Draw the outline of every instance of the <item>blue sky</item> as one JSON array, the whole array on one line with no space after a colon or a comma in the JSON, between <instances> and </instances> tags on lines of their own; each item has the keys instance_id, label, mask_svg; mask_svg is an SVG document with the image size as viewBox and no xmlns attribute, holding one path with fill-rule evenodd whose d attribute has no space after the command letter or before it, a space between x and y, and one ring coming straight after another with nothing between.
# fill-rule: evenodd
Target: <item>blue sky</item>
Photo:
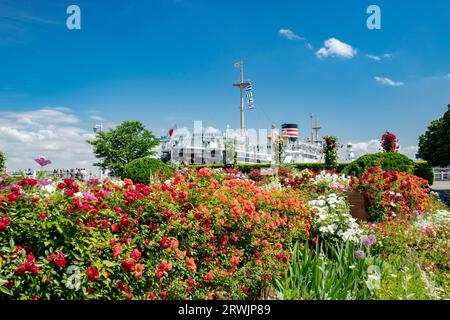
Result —
<instances>
[{"instance_id":1,"label":"blue sky","mask_svg":"<svg viewBox=\"0 0 450 320\"><path fill-rule=\"evenodd\" d=\"M86 167L91 160L81 141L89 134L92 124L101 118L107 123L115 124L125 120L139 119L157 134L167 130L174 124L192 127L193 120L202 120L204 124L224 129L227 124L234 128L239 127L238 92L231 84L239 75L233 64L241 58L245 61L247 78L252 79L256 109L246 113L246 126L254 128L269 128L272 123L279 125L285 121L299 123L302 138L309 134L309 113L317 113L323 129L321 135L336 134L343 143L353 141L363 151L386 130L396 133L405 152L414 153L418 137L432 120L441 116L450 100L450 4L447 0L423 1L383 0L297 1L214 1L208 0L95 1L48 1L0 0L0 146L9 156L12 166L28 165L23 159L36 155L54 155L70 147L79 151L67 152L67 158L60 161L67 165L71 157ZM369 30L366 26L366 9L371 3L381 7L382 30ZM66 7L76 3L81 9L81 30L67 30L66 25ZM322 48L330 50L327 57L316 54ZM46 120L40 116L48 112L54 119ZM67 139L78 140L76 145L65 144ZM350 50L350 56L342 57L342 50ZM69 128L83 138L74 138ZM326 47L325 40L337 39Z\"/></svg>"}]
</instances>

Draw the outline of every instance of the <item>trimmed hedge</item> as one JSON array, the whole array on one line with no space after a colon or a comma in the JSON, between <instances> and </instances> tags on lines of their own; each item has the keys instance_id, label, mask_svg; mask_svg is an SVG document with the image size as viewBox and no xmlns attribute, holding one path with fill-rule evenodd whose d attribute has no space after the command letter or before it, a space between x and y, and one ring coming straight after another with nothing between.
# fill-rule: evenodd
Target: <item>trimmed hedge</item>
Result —
<instances>
[{"instance_id":1,"label":"trimmed hedge","mask_svg":"<svg viewBox=\"0 0 450 320\"><path fill-rule=\"evenodd\" d=\"M0 152L0 173L3 173L5 169L6 165L6 158L5 154L1 151Z\"/></svg>"},{"instance_id":2,"label":"trimmed hedge","mask_svg":"<svg viewBox=\"0 0 450 320\"><path fill-rule=\"evenodd\" d=\"M434 169L432 166L431 167L427 161L416 161L414 166L413 173L414 175L422 178L428 181L429 185L432 185L434 182L434 177L435 179L434 173Z\"/></svg>"},{"instance_id":3,"label":"trimmed hedge","mask_svg":"<svg viewBox=\"0 0 450 320\"><path fill-rule=\"evenodd\" d=\"M162 160L151 158L140 158L132 161L125 166L122 178L128 178L135 182L148 184L151 177L164 177L168 178L173 176L173 170L161 161Z\"/></svg>"},{"instance_id":4,"label":"trimmed hedge","mask_svg":"<svg viewBox=\"0 0 450 320\"><path fill-rule=\"evenodd\" d=\"M410 159L406 156L402 154L395 152L380 152L373 154L367 154L362 156L348 165L343 171L344 174L349 175L353 175L359 178L361 176L371 167L375 167L380 168L384 171L392 171L405 172L409 174L413 174L414 161Z\"/></svg>"}]
</instances>

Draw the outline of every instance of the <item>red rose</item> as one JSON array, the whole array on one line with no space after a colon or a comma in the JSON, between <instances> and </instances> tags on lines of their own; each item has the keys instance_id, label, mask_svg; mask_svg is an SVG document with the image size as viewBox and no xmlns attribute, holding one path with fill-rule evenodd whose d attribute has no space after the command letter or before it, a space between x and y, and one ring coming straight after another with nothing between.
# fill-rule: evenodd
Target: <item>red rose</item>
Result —
<instances>
[{"instance_id":1,"label":"red rose","mask_svg":"<svg viewBox=\"0 0 450 320\"><path fill-rule=\"evenodd\" d=\"M156 279L159 280L164 276L164 271L160 270L156 273Z\"/></svg>"},{"instance_id":2,"label":"red rose","mask_svg":"<svg viewBox=\"0 0 450 320\"><path fill-rule=\"evenodd\" d=\"M170 246L171 242L166 236L163 236L161 240L161 246L163 249L167 249Z\"/></svg>"},{"instance_id":3,"label":"red rose","mask_svg":"<svg viewBox=\"0 0 450 320\"><path fill-rule=\"evenodd\" d=\"M212 270L211 270L204 276L204 280L207 281L211 281L213 279L214 275Z\"/></svg>"},{"instance_id":4,"label":"red rose","mask_svg":"<svg viewBox=\"0 0 450 320\"><path fill-rule=\"evenodd\" d=\"M47 261L54 261L56 259L56 255L57 254L53 253L47 258Z\"/></svg>"},{"instance_id":5,"label":"red rose","mask_svg":"<svg viewBox=\"0 0 450 320\"><path fill-rule=\"evenodd\" d=\"M97 282L99 274L97 269L94 267L91 266L86 269L86 273L88 278L91 282Z\"/></svg>"},{"instance_id":6,"label":"red rose","mask_svg":"<svg viewBox=\"0 0 450 320\"><path fill-rule=\"evenodd\" d=\"M65 189L67 186L65 183L61 182L59 183L58 183L57 187L60 189Z\"/></svg>"},{"instance_id":7,"label":"red rose","mask_svg":"<svg viewBox=\"0 0 450 320\"><path fill-rule=\"evenodd\" d=\"M4 285L9 289L10 289L14 286L14 282L15 283L13 279L9 279L7 283Z\"/></svg>"},{"instance_id":8,"label":"red rose","mask_svg":"<svg viewBox=\"0 0 450 320\"><path fill-rule=\"evenodd\" d=\"M144 265L140 264L136 267L136 272L134 276L135 279L139 279L142 276L143 272L143 266Z\"/></svg>"},{"instance_id":9,"label":"red rose","mask_svg":"<svg viewBox=\"0 0 450 320\"><path fill-rule=\"evenodd\" d=\"M65 192L65 193L68 197L72 197L74 195L74 191L70 189L67 189Z\"/></svg>"},{"instance_id":10,"label":"red rose","mask_svg":"<svg viewBox=\"0 0 450 320\"><path fill-rule=\"evenodd\" d=\"M175 239L171 241L171 248L174 250L178 248L179 246L179 241L176 239Z\"/></svg>"},{"instance_id":11,"label":"red rose","mask_svg":"<svg viewBox=\"0 0 450 320\"><path fill-rule=\"evenodd\" d=\"M115 224L112 224L111 227L111 231L114 233L118 231L119 229L119 225Z\"/></svg>"},{"instance_id":12,"label":"red rose","mask_svg":"<svg viewBox=\"0 0 450 320\"><path fill-rule=\"evenodd\" d=\"M10 223L10 219L9 219L5 217L5 218L0 219L0 232L1 232L5 231Z\"/></svg>"},{"instance_id":13,"label":"red rose","mask_svg":"<svg viewBox=\"0 0 450 320\"><path fill-rule=\"evenodd\" d=\"M121 244L119 243L115 245L114 244L112 257L115 258L121 254L123 250Z\"/></svg>"},{"instance_id":14,"label":"red rose","mask_svg":"<svg viewBox=\"0 0 450 320\"><path fill-rule=\"evenodd\" d=\"M128 292L129 290L129 289L128 285L127 285L121 281L117 282L117 284L118 285L120 290L124 292Z\"/></svg>"},{"instance_id":15,"label":"red rose","mask_svg":"<svg viewBox=\"0 0 450 320\"><path fill-rule=\"evenodd\" d=\"M135 263L136 265L135 261L131 260L126 260L121 263L121 264L125 272L129 272L127 273L134 272L136 270Z\"/></svg>"},{"instance_id":16,"label":"red rose","mask_svg":"<svg viewBox=\"0 0 450 320\"><path fill-rule=\"evenodd\" d=\"M25 273L26 269L26 265L24 264L21 265L15 269L15 275L19 276L19 277L23 275Z\"/></svg>"},{"instance_id":17,"label":"red rose","mask_svg":"<svg viewBox=\"0 0 450 320\"><path fill-rule=\"evenodd\" d=\"M136 261L138 261L141 257L142 254L141 253L137 248L135 248L130 255L132 259L133 258Z\"/></svg>"},{"instance_id":18,"label":"red rose","mask_svg":"<svg viewBox=\"0 0 450 320\"><path fill-rule=\"evenodd\" d=\"M153 300L155 298L155 294L152 292L149 293L149 298Z\"/></svg>"},{"instance_id":19,"label":"red rose","mask_svg":"<svg viewBox=\"0 0 450 320\"><path fill-rule=\"evenodd\" d=\"M45 213L41 213L40 212L39 217L41 220L44 220L49 216Z\"/></svg>"},{"instance_id":20,"label":"red rose","mask_svg":"<svg viewBox=\"0 0 450 320\"><path fill-rule=\"evenodd\" d=\"M67 264L66 263L65 257L62 251L59 251L58 256L55 260L55 262L58 267L63 267Z\"/></svg>"},{"instance_id":21,"label":"red rose","mask_svg":"<svg viewBox=\"0 0 450 320\"><path fill-rule=\"evenodd\" d=\"M12 202L17 200L18 196L17 194L8 194L7 196L8 200Z\"/></svg>"}]
</instances>

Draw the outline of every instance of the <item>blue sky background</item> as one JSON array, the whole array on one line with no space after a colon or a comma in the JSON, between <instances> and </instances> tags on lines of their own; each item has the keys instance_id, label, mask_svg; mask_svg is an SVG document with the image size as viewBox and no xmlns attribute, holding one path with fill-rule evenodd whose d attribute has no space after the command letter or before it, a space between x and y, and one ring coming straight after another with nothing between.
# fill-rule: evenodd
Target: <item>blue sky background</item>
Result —
<instances>
[{"instance_id":1,"label":"blue sky background","mask_svg":"<svg viewBox=\"0 0 450 320\"><path fill-rule=\"evenodd\" d=\"M48 1L0 0L0 122L3 117L3 140L13 136L6 126L23 133L38 132L26 127L22 118L44 108L54 108L71 117L73 121L60 121L57 125L76 127L88 132L98 116L113 124L130 119L139 119L159 135L174 125L191 127L194 120L203 120L204 124L224 129L228 123L233 128L239 127L238 92L232 85L239 75L233 64L241 58L245 60L247 77L253 81L255 109L246 113L246 126L256 128L264 128L287 121L299 124L301 137L309 136L309 113L317 113L323 129L320 135L335 134L343 141L364 142L379 138L384 131L389 130L397 134L402 146L416 147L418 137L432 120L442 115L450 101L450 2L446 0L424 1L383 0L297 1L213 1L209 0L93 1ZM316 54L328 38L336 38L358 50L352 59L333 57L319 59ZM382 14L382 30L369 30L366 26L366 8L371 4L380 5ZM66 9L72 3L81 7L81 30L67 30L66 25ZM288 29L307 40L290 40L278 34L280 29ZM391 86L375 81L374 77L385 77L405 84L401 86ZM382 56L391 53L390 57L375 62L366 55ZM0 144L2 149L12 148L14 142ZM11 157L15 161L21 157L15 153Z\"/></svg>"}]
</instances>

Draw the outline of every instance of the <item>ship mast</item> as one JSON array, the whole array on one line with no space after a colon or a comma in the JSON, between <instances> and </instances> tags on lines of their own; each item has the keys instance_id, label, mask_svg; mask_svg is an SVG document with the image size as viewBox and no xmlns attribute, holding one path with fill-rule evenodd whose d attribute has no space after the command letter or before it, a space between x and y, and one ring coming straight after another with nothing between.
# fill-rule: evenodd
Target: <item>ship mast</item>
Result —
<instances>
[{"instance_id":1,"label":"ship mast","mask_svg":"<svg viewBox=\"0 0 450 320\"><path fill-rule=\"evenodd\" d=\"M313 127L314 132L315 130L315 139L314 143L318 143L319 141L319 135L318 133L321 128L318 123L318 117L316 113L316 122L315 127Z\"/></svg>"},{"instance_id":2,"label":"ship mast","mask_svg":"<svg viewBox=\"0 0 450 320\"><path fill-rule=\"evenodd\" d=\"M245 127L244 120L244 92L245 88L246 88L252 84L248 81L244 80L244 64L242 60L239 62L240 74L240 81L234 83L233 86L238 87L240 90L240 118L241 136L244 136Z\"/></svg>"}]
</instances>

